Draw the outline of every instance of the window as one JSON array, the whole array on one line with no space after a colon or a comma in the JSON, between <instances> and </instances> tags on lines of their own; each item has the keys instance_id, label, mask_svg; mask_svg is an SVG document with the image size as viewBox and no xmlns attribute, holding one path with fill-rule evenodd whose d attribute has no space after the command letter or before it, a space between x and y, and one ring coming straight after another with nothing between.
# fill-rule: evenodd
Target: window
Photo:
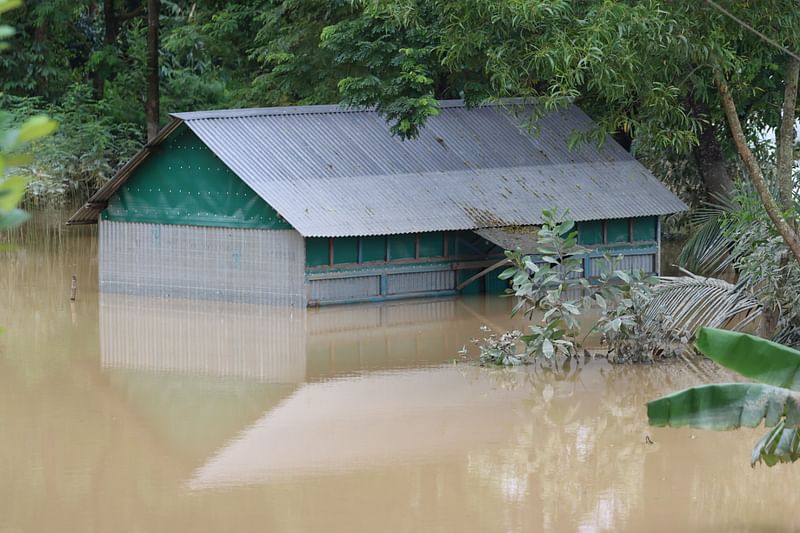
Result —
<instances>
[{"instance_id":1,"label":"window","mask_svg":"<svg viewBox=\"0 0 800 533\"><path fill-rule=\"evenodd\" d=\"M306 262L308 266L313 266L330 265L330 239L326 238L306 238Z\"/></svg>"},{"instance_id":2,"label":"window","mask_svg":"<svg viewBox=\"0 0 800 533\"><path fill-rule=\"evenodd\" d=\"M438 232L419 233L419 257L440 257L444 255L444 241L442 233Z\"/></svg>"},{"instance_id":3,"label":"window","mask_svg":"<svg viewBox=\"0 0 800 533\"><path fill-rule=\"evenodd\" d=\"M603 221L588 221L578 223L578 242L581 244L586 245L603 244Z\"/></svg>"},{"instance_id":4,"label":"window","mask_svg":"<svg viewBox=\"0 0 800 533\"><path fill-rule=\"evenodd\" d=\"M351 263L358 263L358 237L345 237L343 238L336 238L333 242L333 262L336 264Z\"/></svg>"},{"instance_id":5,"label":"window","mask_svg":"<svg viewBox=\"0 0 800 533\"><path fill-rule=\"evenodd\" d=\"M613 219L606 221L606 243L610 244L613 243L624 243L630 241L629 228L629 219Z\"/></svg>"},{"instance_id":6,"label":"window","mask_svg":"<svg viewBox=\"0 0 800 533\"><path fill-rule=\"evenodd\" d=\"M657 221L656 217L640 217L632 219L633 223L633 241L639 242L642 241L657 241Z\"/></svg>"},{"instance_id":7,"label":"window","mask_svg":"<svg viewBox=\"0 0 800 533\"><path fill-rule=\"evenodd\" d=\"M361 237L362 257L362 262L386 261L386 238L382 236Z\"/></svg>"},{"instance_id":8,"label":"window","mask_svg":"<svg viewBox=\"0 0 800 533\"><path fill-rule=\"evenodd\" d=\"M402 234L400 235L392 235L388 237L388 256L389 260L416 258L416 234Z\"/></svg>"},{"instance_id":9,"label":"window","mask_svg":"<svg viewBox=\"0 0 800 533\"><path fill-rule=\"evenodd\" d=\"M428 232L419 234L404 234L387 236L346 237L332 238L306 238L306 266L311 267L349 264L370 263L412 259L439 258L445 255L445 239L454 235L441 232ZM453 237L449 254L454 255L455 240Z\"/></svg>"}]
</instances>

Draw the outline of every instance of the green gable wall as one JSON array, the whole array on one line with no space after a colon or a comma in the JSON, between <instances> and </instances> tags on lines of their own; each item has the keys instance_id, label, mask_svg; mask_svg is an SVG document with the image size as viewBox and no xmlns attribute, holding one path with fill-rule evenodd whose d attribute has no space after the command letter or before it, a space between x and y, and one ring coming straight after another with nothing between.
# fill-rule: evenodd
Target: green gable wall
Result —
<instances>
[{"instance_id":1,"label":"green gable wall","mask_svg":"<svg viewBox=\"0 0 800 533\"><path fill-rule=\"evenodd\" d=\"M181 126L151 155L137 168L126 182L110 200L108 206L101 215L103 219L115 221L156 223L223 227L271 229L291 229L290 225L216 157L210 149L185 126Z\"/></svg>"}]
</instances>

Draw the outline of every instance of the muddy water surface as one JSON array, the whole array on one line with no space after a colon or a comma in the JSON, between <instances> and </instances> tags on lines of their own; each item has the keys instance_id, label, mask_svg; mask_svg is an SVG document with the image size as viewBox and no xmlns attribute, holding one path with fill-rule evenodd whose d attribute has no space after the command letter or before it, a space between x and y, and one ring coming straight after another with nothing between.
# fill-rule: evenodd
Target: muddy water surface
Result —
<instances>
[{"instance_id":1,"label":"muddy water surface","mask_svg":"<svg viewBox=\"0 0 800 533\"><path fill-rule=\"evenodd\" d=\"M800 529L795 468L750 469L747 458L759 432L710 433L651 429L646 424L644 402L669 390L730 376L705 363L612 367L600 361L584 361L556 372L541 368L490 370L460 360L455 353L485 324L498 329L511 326L507 302L493 298L443 300L290 312L254 306L232 306L211 302L163 301L97 293L96 246L91 232L81 231L28 243L0 258L1 324L7 329L0 342L0 531L173 532L237 531L306 532L729 531L767 531ZM69 303L70 277L75 274L80 282L77 302Z\"/></svg>"}]
</instances>

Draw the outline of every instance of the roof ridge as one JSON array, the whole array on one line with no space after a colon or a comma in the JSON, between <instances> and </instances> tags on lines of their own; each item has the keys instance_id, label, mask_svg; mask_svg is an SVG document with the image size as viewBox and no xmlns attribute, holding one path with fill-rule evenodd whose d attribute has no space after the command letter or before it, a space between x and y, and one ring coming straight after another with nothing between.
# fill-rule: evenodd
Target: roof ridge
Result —
<instances>
[{"instance_id":1,"label":"roof ridge","mask_svg":"<svg viewBox=\"0 0 800 533\"><path fill-rule=\"evenodd\" d=\"M346 113L368 113L375 112L375 108L347 107L337 104L331 105L308 105L227 109L188 112L170 113L170 116L184 121L220 118L235 118L259 116L271 116ZM501 98L496 100L484 102L474 107L490 107L506 105L516 105L534 102L530 99L520 98ZM437 101L442 109L467 107L464 99L446 99Z\"/></svg>"}]
</instances>

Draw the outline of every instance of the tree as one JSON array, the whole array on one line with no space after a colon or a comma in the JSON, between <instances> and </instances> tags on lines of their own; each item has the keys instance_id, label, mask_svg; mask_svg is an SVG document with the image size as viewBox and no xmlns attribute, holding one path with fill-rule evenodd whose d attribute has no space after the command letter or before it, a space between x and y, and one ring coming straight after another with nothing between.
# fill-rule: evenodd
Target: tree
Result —
<instances>
[{"instance_id":1,"label":"tree","mask_svg":"<svg viewBox=\"0 0 800 533\"><path fill-rule=\"evenodd\" d=\"M775 199L760 164L748 144L728 82L720 68L715 73L715 79L736 149L769 217L794 256L795 260L800 261L800 235L797 231L797 211L794 205L793 190L793 176L794 126L800 61L790 57L786 62L785 79L785 94L782 117L777 139L778 149L777 153L778 161L776 178L779 192L779 201Z\"/></svg>"},{"instance_id":2,"label":"tree","mask_svg":"<svg viewBox=\"0 0 800 533\"><path fill-rule=\"evenodd\" d=\"M146 69L147 91L145 105L148 141L152 141L157 135L159 130L160 99L159 52L159 26L160 0L148 0L148 11L147 18L148 22L147 43L147 64Z\"/></svg>"},{"instance_id":3,"label":"tree","mask_svg":"<svg viewBox=\"0 0 800 533\"><path fill-rule=\"evenodd\" d=\"M28 119L19 127L4 128L0 135L0 193L0 229L7 229L18 225L27 220L28 214L18 208L26 191L27 180L21 176L7 176L8 171L19 165L28 161L30 157L23 152L31 143L49 135L57 128L56 122L43 115L39 115ZM4 40L14 34L14 30L11 26L2 25L0 29L0 50L8 49L8 43ZM0 0L0 15L19 6L20 2L12 0ZM8 123L10 117L7 112L1 112L0 121Z\"/></svg>"},{"instance_id":4,"label":"tree","mask_svg":"<svg viewBox=\"0 0 800 533\"><path fill-rule=\"evenodd\" d=\"M62 118L65 126L54 136L36 146L37 157L34 164L18 170L31 179L28 193L42 200L59 202L74 195L78 201L108 178L145 142L149 116L151 136L157 128L157 115L161 108L173 111L270 104L255 100L250 85L258 64L247 58L258 26L255 20L264 2L183 1L161 3L158 23L157 47L148 45L147 4L144 0L120 0L88 1L40 0L16 11L12 21L20 27L16 45L0 58L0 104L11 111L18 123L31 114L45 113ZM157 68L147 68L155 64L153 50L158 50Z\"/></svg>"},{"instance_id":5,"label":"tree","mask_svg":"<svg viewBox=\"0 0 800 533\"><path fill-rule=\"evenodd\" d=\"M103 32L102 47L94 51L90 59L94 98L100 101L104 96L106 79L113 75L119 64L119 52L117 48L117 43L124 23L129 20L141 15L144 10L144 4L140 3L129 11L121 11L116 0L103 0L102 8L103 14Z\"/></svg>"},{"instance_id":6,"label":"tree","mask_svg":"<svg viewBox=\"0 0 800 533\"><path fill-rule=\"evenodd\" d=\"M599 142L609 133L627 144L654 146L693 157L708 192L729 192L732 182L727 168L738 145L726 126L727 110L717 82L720 72L729 77L727 94L742 103L742 132L751 141L766 127L776 127L780 119L774 104L792 85L776 83L775 69L784 63L782 52L707 2L675 2L664 0L630 1L504 0L485 2L478 0L437 0L423 3L410 0L368 3L364 13L391 18L399 28L429 29L431 54L448 73L479 71L489 87L482 86L479 92L496 96L528 96L536 98L549 109L575 100L599 123L593 139ZM732 3L736 12L786 46L794 46L800 32L800 11L793 0L769 0L757 3ZM350 83L342 87L345 101L358 101L380 84L373 80L370 85ZM381 78L380 72L392 73L371 58L359 66L369 67L371 76ZM426 117L409 113L394 120L396 125L405 120L421 125ZM389 93L378 98L383 106L405 99ZM417 87L416 97L433 94L430 85ZM785 106L787 121L794 110ZM473 87L464 86L465 97Z\"/></svg>"}]
</instances>

